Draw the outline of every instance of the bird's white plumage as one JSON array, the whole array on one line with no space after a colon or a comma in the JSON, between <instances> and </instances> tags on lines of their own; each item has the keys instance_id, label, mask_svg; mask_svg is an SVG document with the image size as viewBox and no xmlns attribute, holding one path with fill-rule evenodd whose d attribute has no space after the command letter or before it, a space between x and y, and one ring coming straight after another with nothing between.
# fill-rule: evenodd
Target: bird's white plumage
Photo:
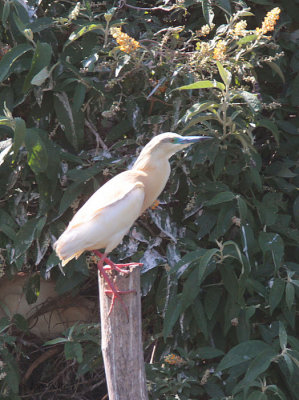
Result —
<instances>
[{"instance_id":1,"label":"bird's white plumage","mask_svg":"<svg viewBox=\"0 0 299 400\"><path fill-rule=\"evenodd\" d=\"M156 136L143 148L132 169L121 173L117 175L97 190L75 215L64 232L55 243L54 247L63 265L73 258L78 256L87 250L105 249L106 254L113 250L119 243L141 213L154 202L164 188L170 173L170 166L168 160L174 153L201 139L201 137L192 137L188 139L174 133L168 132Z\"/></svg>"},{"instance_id":2,"label":"bird's white plumage","mask_svg":"<svg viewBox=\"0 0 299 400\"><path fill-rule=\"evenodd\" d=\"M78 257L84 250L103 249L108 253L119 244L134 222L140 215L144 199L144 188L142 183L136 180L135 174L129 170L116 176L95 192L91 197L75 215L66 230L55 243L54 247L58 255L63 261L63 265L74 257Z\"/></svg>"}]
</instances>

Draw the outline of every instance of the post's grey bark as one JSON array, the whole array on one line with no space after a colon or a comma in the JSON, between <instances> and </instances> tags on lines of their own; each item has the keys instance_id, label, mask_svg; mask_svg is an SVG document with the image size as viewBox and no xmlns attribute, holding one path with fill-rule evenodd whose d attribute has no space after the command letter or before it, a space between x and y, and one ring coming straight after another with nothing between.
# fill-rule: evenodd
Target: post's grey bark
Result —
<instances>
[{"instance_id":1,"label":"post's grey bark","mask_svg":"<svg viewBox=\"0 0 299 400\"><path fill-rule=\"evenodd\" d=\"M111 278L119 291L135 290L135 293L121 295L122 299L128 310L128 319L124 309L117 299L111 313L108 317L112 297L108 297L104 292L107 288L104 279L99 275L99 289L101 320L101 329L102 351L103 356L108 390L109 400L148 400L146 386L142 340L141 304L140 285L140 267L130 267L131 273L125 276L118 274Z\"/></svg>"}]
</instances>

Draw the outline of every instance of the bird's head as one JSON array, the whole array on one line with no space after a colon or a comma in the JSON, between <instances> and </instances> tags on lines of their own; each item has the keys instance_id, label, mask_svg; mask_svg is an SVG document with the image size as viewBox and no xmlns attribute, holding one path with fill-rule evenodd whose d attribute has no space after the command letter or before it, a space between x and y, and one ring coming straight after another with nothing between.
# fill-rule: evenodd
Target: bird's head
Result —
<instances>
[{"instance_id":1,"label":"bird's head","mask_svg":"<svg viewBox=\"0 0 299 400\"><path fill-rule=\"evenodd\" d=\"M145 146L140 154L139 158L146 155L150 155L169 159L172 155L194 143L202 141L206 139L210 139L212 137L204 136L186 136L186 137L170 132L166 132L156 136Z\"/></svg>"}]
</instances>

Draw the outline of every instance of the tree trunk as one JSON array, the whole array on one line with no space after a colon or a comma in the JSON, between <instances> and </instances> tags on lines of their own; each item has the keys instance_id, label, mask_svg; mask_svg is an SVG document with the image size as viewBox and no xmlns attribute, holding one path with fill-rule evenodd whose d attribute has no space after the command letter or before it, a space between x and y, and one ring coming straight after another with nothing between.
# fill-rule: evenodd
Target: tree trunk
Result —
<instances>
[{"instance_id":1,"label":"tree trunk","mask_svg":"<svg viewBox=\"0 0 299 400\"><path fill-rule=\"evenodd\" d=\"M101 322L101 330L102 352L103 356L108 390L109 400L148 400L146 386L142 340L141 304L140 285L140 267L130 267L131 274L125 276L118 274L111 278L118 289L124 291L133 290L137 293L123 294L121 297L128 311L128 317L124 308L117 298L109 317L108 315L111 304L111 296L106 295L104 291L107 289L104 279L99 275L99 287Z\"/></svg>"}]
</instances>

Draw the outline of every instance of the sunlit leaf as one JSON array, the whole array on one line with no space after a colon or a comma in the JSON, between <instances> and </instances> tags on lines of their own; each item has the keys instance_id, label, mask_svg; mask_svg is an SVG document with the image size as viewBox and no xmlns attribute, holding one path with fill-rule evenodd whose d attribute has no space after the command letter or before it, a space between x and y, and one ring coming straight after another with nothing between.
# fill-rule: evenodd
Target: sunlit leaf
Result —
<instances>
[{"instance_id":1,"label":"sunlit leaf","mask_svg":"<svg viewBox=\"0 0 299 400\"><path fill-rule=\"evenodd\" d=\"M31 83L32 79L36 78L37 74L38 74L47 67L50 63L52 55L52 47L47 43L45 43L37 42L36 48L32 58L31 67L26 77L24 82L23 89L24 92L28 91L31 86L32 82Z\"/></svg>"},{"instance_id":2,"label":"sunlit leaf","mask_svg":"<svg viewBox=\"0 0 299 400\"><path fill-rule=\"evenodd\" d=\"M99 30L102 35L104 32L103 25L101 24L90 24L77 29L70 35L68 40L65 45L65 47L74 41L78 39L87 33L95 30Z\"/></svg>"},{"instance_id":3,"label":"sunlit leaf","mask_svg":"<svg viewBox=\"0 0 299 400\"><path fill-rule=\"evenodd\" d=\"M3 56L0 62L0 83L10 75L9 71L14 62L20 57L24 54L29 51L32 51L33 49L32 45L26 44L21 44L14 47L8 52Z\"/></svg>"},{"instance_id":4,"label":"sunlit leaf","mask_svg":"<svg viewBox=\"0 0 299 400\"><path fill-rule=\"evenodd\" d=\"M226 70L218 60L217 63L217 67L219 71L221 77L226 87L229 87L231 82L232 76L232 74L227 69Z\"/></svg>"},{"instance_id":5,"label":"sunlit leaf","mask_svg":"<svg viewBox=\"0 0 299 400\"><path fill-rule=\"evenodd\" d=\"M247 35L245 36L239 40L238 40L237 44L240 46L244 44L250 43L251 42L257 39L258 36L255 34L251 34L253 35Z\"/></svg>"},{"instance_id":6,"label":"sunlit leaf","mask_svg":"<svg viewBox=\"0 0 299 400\"><path fill-rule=\"evenodd\" d=\"M42 138L42 136L39 131L39 129L32 128L26 130L25 139L25 143L28 154L27 158L28 160L28 164L34 172L37 174L46 170L48 165L48 153L46 145Z\"/></svg>"},{"instance_id":7,"label":"sunlit leaf","mask_svg":"<svg viewBox=\"0 0 299 400\"><path fill-rule=\"evenodd\" d=\"M188 85L186 85L176 88L176 90L190 90L201 89L212 88L216 88L222 91L226 90L225 89L225 87L223 83L215 81L199 81Z\"/></svg>"}]
</instances>

